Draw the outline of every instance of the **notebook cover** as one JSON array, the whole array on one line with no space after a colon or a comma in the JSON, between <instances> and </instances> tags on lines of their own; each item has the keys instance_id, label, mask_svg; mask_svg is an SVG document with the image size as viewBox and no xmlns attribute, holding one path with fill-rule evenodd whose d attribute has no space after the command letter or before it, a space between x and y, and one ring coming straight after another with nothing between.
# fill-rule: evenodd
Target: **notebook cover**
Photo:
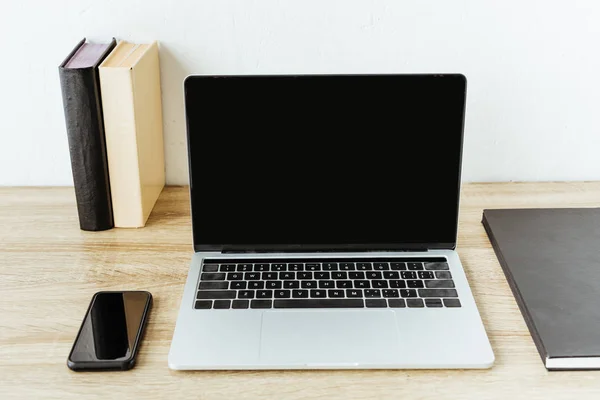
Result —
<instances>
[{"instance_id":1,"label":"notebook cover","mask_svg":"<svg viewBox=\"0 0 600 400\"><path fill-rule=\"evenodd\" d=\"M79 220L81 229L88 231L98 231L113 228L113 217L110 193L108 166L107 162L98 73L98 66L116 45L114 38L103 54L99 57L94 66L85 68L67 68L66 65L71 58L85 42L84 38L73 50L59 67L59 73L71 162Z\"/></svg>"},{"instance_id":2,"label":"notebook cover","mask_svg":"<svg viewBox=\"0 0 600 400\"><path fill-rule=\"evenodd\" d=\"M600 208L580 208L576 209L520 209L484 210L482 221L510 286L545 365L548 359L567 359L574 360L583 358L600 357L600 254L597 247L600 242Z\"/></svg>"}]
</instances>

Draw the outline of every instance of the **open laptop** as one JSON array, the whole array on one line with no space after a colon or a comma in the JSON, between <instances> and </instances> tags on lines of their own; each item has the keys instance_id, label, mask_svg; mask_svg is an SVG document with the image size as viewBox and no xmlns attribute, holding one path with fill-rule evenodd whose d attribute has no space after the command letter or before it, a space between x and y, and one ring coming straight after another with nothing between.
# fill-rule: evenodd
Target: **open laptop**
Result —
<instances>
[{"instance_id":1,"label":"open laptop","mask_svg":"<svg viewBox=\"0 0 600 400\"><path fill-rule=\"evenodd\" d=\"M466 82L463 75L282 75L276 76L189 76L184 84L188 142L194 253L186 283L168 360L171 369L202 369L487 368L495 359L456 250Z\"/></svg>"}]
</instances>

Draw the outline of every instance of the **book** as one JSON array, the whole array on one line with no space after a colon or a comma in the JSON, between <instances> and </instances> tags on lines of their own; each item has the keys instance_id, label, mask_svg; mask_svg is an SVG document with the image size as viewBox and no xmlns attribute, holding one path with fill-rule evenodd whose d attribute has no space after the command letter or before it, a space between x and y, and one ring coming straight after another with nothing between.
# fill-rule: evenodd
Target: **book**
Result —
<instances>
[{"instance_id":1,"label":"book","mask_svg":"<svg viewBox=\"0 0 600 400\"><path fill-rule=\"evenodd\" d=\"M74 185L80 228L87 231L99 231L113 228L113 220L103 118L98 70L99 65L116 45L115 39L106 44L88 42L84 37L59 66L59 74Z\"/></svg>"},{"instance_id":2,"label":"book","mask_svg":"<svg viewBox=\"0 0 600 400\"><path fill-rule=\"evenodd\" d=\"M522 209L484 210L482 221L504 273L546 368L550 370L589 369L600 369L600 308L597 303L600 296L600 253L597 248L600 241L600 208L566 208L562 209Z\"/></svg>"},{"instance_id":3,"label":"book","mask_svg":"<svg viewBox=\"0 0 600 400\"><path fill-rule=\"evenodd\" d=\"M158 46L156 42L148 44L135 44L124 41L120 41L112 52L102 63L99 68L100 82L104 116L108 164L110 173L110 185L115 227L132 228L144 226L165 184L164 147Z\"/></svg>"}]
</instances>

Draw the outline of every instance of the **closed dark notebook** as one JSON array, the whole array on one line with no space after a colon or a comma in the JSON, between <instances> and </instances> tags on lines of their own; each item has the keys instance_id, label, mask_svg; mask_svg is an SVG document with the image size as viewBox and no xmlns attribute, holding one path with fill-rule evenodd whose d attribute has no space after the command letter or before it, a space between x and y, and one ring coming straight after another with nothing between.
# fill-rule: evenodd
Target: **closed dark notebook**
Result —
<instances>
[{"instance_id":1,"label":"closed dark notebook","mask_svg":"<svg viewBox=\"0 0 600 400\"><path fill-rule=\"evenodd\" d=\"M574 209L529 209L483 210L483 223L511 288L544 363L548 370L581 369L600 369L600 208L578 208Z\"/></svg>"},{"instance_id":2,"label":"closed dark notebook","mask_svg":"<svg viewBox=\"0 0 600 400\"><path fill-rule=\"evenodd\" d=\"M105 142L99 79L98 66L116 45L114 38L109 44L92 44L83 39L59 67L59 72L70 154L80 228L87 231L97 231L109 229L114 226L110 192L108 167Z\"/></svg>"}]
</instances>

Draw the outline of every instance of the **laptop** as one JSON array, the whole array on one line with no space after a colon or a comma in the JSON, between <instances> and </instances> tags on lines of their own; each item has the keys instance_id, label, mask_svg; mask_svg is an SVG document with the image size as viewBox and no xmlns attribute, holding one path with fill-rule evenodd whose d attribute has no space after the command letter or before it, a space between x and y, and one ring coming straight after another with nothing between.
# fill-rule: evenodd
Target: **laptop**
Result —
<instances>
[{"instance_id":1,"label":"laptop","mask_svg":"<svg viewBox=\"0 0 600 400\"><path fill-rule=\"evenodd\" d=\"M293 369L488 368L495 359L456 249L466 84L463 75L367 75L188 76L184 83L188 146L192 225L194 250L168 358L169 368L178 370Z\"/></svg>"}]
</instances>

